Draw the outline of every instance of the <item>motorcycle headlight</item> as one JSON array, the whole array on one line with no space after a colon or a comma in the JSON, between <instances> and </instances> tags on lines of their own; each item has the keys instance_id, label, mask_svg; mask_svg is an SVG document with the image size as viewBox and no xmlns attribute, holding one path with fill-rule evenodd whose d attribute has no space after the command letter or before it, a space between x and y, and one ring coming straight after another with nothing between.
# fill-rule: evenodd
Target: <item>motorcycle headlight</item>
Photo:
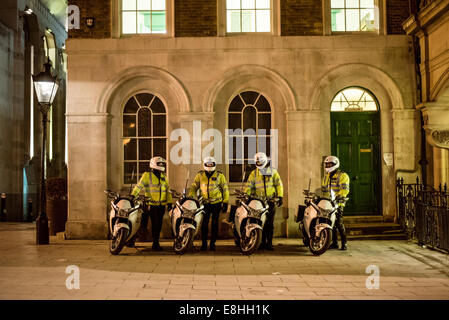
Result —
<instances>
[{"instance_id":1,"label":"motorcycle headlight","mask_svg":"<svg viewBox=\"0 0 449 320\"><path fill-rule=\"evenodd\" d=\"M128 216L128 210L124 209L119 209L117 213L118 218L119 217L122 217L127 218Z\"/></svg>"},{"instance_id":2,"label":"motorcycle headlight","mask_svg":"<svg viewBox=\"0 0 449 320\"><path fill-rule=\"evenodd\" d=\"M333 211L333 209L320 209L320 216L328 218L329 216L330 218L330 216Z\"/></svg>"},{"instance_id":3,"label":"motorcycle headlight","mask_svg":"<svg viewBox=\"0 0 449 320\"><path fill-rule=\"evenodd\" d=\"M257 210L250 208L248 209L250 209L249 214L254 217L259 218L260 218L262 210Z\"/></svg>"},{"instance_id":4,"label":"motorcycle headlight","mask_svg":"<svg viewBox=\"0 0 449 320\"><path fill-rule=\"evenodd\" d=\"M197 210L195 209L190 210L185 208L183 208L182 213L182 215L186 217L191 218L193 219L195 215Z\"/></svg>"}]
</instances>

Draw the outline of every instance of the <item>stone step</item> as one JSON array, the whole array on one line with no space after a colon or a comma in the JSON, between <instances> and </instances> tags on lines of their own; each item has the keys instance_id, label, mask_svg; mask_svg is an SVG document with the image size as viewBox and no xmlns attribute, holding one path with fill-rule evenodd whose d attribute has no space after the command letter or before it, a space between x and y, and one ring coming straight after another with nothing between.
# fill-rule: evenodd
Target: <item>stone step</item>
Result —
<instances>
[{"instance_id":1,"label":"stone step","mask_svg":"<svg viewBox=\"0 0 449 320\"><path fill-rule=\"evenodd\" d=\"M396 233L392 234L376 234L356 235L349 235L347 236L348 240L407 240L407 236L405 234L401 233Z\"/></svg>"},{"instance_id":2,"label":"stone step","mask_svg":"<svg viewBox=\"0 0 449 320\"><path fill-rule=\"evenodd\" d=\"M344 220L345 224L350 224L355 223L353 224L360 223L379 223L383 222L383 216L365 216L361 215L357 216L349 216L345 214L344 216Z\"/></svg>"},{"instance_id":3,"label":"stone step","mask_svg":"<svg viewBox=\"0 0 449 320\"><path fill-rule=\"evenodd\" d=\"M400 225L395 223L346 223L345 221L345 225L348 235L358 235L377 234L400 233L403 231Z\"/></svg>"}]
</instances>

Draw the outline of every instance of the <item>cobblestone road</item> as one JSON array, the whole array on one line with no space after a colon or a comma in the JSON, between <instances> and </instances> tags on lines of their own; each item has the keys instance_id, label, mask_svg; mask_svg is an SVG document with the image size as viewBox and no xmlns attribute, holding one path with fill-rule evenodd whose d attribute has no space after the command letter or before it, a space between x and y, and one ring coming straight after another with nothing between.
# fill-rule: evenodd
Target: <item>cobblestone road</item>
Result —
<instances>
[{"instance_id":1,"label":"cobblestone road","mask_svg":"<svg viewBox=\"0 0 449 320\"><path fill-rule=\"evenodd\" d=\"M319 257L312 256L307 248L299 244L298 239L275 239L275 252L260 251L250 257L242 256L232 241L219 241L216 252L193 252L180 257L173 253L170 241L162 242L164 252L152 252L148 243L137 243L137 249L126 247L120 256L109 255L107 241L65 241L52 238L49 246L36 246L34 224L0 223L0 299L280 299L284 300L303 299L449 299L449 255L422 248L411 241L350 241L348 251L332 250ZM80 289L67 290L66 280L71 274L65 273L68 265L76 265L80 271ZM380 274L379 289L367 289L366 282L369 276L365 269L370 265L378 266Z\"/></svg>"}]
</instances>

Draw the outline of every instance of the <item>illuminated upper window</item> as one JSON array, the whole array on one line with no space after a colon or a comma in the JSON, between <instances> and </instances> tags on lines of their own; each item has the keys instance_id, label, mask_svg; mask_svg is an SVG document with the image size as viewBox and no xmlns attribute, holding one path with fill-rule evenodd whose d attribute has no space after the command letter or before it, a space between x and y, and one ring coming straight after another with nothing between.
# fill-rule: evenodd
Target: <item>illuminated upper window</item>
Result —
<instances>
[{"instance_id":1,"label":"illuminated upper window","mask_svg":"<svg viewBox=\"0 0 449 320\"><path fill-rule=\"evenodd\" d=\"M167 31L166 24L166 0L122 0L121 5L122 27L122 34L149 34L166 33Z\"/></svg>"},{"instance_id":2,"label":"illuminated upper window","mask_svg":"<svg viewBox=\"0 0 449 320\"><path fill-rule=\"evenodd\" d=\"M271 11L270 4L271 0L226 0L226 8L227 32L230 33L255 32L271 32Z\"/></svg>"},{"instance_id":3,"label":"illuminated upper window","mask_svg":"<svg viewBox=\"0 0 449 320\"><path fill-rule=\"evenodd\" d=\"M377 0L331 0L331 31L340 32L377 31L376 20L375 1Z\"/></svg>"},{"instance_id":4,"label":"illuminated upper window","mask_svg":"<svg viewBox=\"0 0 449 320\"><path fill-rule=\"evenodd\" d=\"M361 88L349 88L341 91L336 95L332 102L331 107L331 111L341 112L342 111L377 111L377 105L375 100L373 96L367 91Z\"/></svg>"}]
</instances>

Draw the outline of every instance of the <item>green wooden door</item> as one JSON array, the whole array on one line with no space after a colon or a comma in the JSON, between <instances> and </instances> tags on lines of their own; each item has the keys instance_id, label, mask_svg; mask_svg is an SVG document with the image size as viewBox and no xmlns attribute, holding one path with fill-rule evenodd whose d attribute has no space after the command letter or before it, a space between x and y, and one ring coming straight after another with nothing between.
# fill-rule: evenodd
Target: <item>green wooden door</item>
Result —
<instances>
[{"instance_id":1,"label":"green wooden door","mask_svg":"<svg viewBox=\"0 0 449 320\"><path fill-rule=\"evenodd\" d=\"M337 156L340 160L340 167L343 171L347 172L350 178L350 187L349 200L344 211L346 215L381 215L381 194L380 139L379 112L331 112L331 145L332 155Z\"/></svg>"}]
</instances>

